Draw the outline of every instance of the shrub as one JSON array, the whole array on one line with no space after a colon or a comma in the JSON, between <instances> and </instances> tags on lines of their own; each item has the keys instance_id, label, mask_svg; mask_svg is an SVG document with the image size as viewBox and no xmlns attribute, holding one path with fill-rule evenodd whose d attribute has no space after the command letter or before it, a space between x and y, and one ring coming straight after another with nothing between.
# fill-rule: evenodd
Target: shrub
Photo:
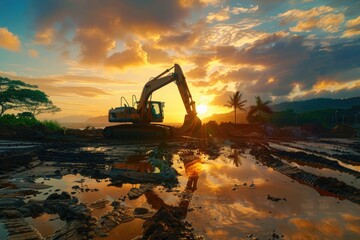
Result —
<instances>
[{"instance_id":1,"label":"shrub","mask_svg":"<svg viewBox=\"0 0 360 240\"><path fill-rule=\"evenodd\" d=\"M0 122L5 125L14 127L18 126L22 126L33 127L41 124L36 118L27 116L28 115L23 116L25 115L18 114L16 117L14 114L6 114L0 117Z\"/></svg>"},{"instance_id":2,"label":"shrub","mask_svg":"<svg viewBox=\"0 0 360 240\"><path fill-rule=\"evenodd\" d=\"M25 127L30 128L35 128L44 130L45 129L51 132L64 132L64 128L57 122L52 120L46 120L41 122L38 120L32 115L26 112L25 113L21 113L16 115L12 114L5 114L2 116L0 116L0 124L6 126L13 128Z\"/></svg>"},{"instance_id":3,"label":"shrub","mask_svg":"<svg viewBox=\"0 0 360 240\"><path fill-rule=\"evenodd\" d=\"M63 132L64 130L64 129L57 121L51 120L46 120L42 121L42 123L49 131L58 132Z\"/></svg>"}]
</instances>

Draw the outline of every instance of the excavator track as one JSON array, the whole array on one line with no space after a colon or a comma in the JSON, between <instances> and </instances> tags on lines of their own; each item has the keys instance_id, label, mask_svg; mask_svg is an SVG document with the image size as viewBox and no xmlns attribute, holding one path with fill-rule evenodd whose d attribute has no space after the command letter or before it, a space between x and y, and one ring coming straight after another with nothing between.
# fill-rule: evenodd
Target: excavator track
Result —
<instances>
[{"instance_id":1,"label":"excavator track","mask_svg":"<svg viewBox=\"0 0 360 240\"><path fill-rule=\"evenodd\" d=\"M164 139L171 138L174 134L173 127L157 124L119 124L121 125L109 126L105 127L103 131L104 137L110 139L133 138L141 138L139 139L148 138Z\"/></svg>"}]
</instances>

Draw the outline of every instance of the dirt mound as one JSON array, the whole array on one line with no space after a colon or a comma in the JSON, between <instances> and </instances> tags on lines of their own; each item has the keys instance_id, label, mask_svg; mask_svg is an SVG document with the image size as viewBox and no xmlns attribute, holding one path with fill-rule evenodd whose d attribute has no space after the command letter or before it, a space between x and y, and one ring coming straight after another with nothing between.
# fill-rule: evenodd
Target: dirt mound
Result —
<instances>
[{"instance_id":1,"label":"dirt mound","mask_svg":"<svg viewBox=\"0 0 360 240\"><path fill-rule=\"evenodd\" d=\"M191 224L186 221L181 220L183 215L181 211L181 208L177 207L163 206L158 211L151 219L149 219L144 223L143 228L144 228L143 233L142 239L200 239L204 239L204 238L193 233L194 229Z\"/></svg>"},{"instance_id":2,"label":"dirt mound","mask_svg":"<svg viewBox=\"0 0 360 240\"><path fill-rule=\"evenodd\" d=\"M346 125L338 125L331 130L331 134L333 137L342 138L351 138L356 136L356 130L350 126Z\"/></svg>"},{"instance_id":3,"label":"dirt mound","mask_svg":"<svg viewBox=\"0 0 360 240\"><path fill-rule=\"evenodd\" d=\"M238 137L257 136L262 137L265 133L264 129L265 128L260 125L256 124L242 124L224 123L218 124L214 121L210 121L207 123L202 125L201 128L197 131L192 133L191 135L192 137L213 138L219 138Z\"/></svg>"}]
</instances>

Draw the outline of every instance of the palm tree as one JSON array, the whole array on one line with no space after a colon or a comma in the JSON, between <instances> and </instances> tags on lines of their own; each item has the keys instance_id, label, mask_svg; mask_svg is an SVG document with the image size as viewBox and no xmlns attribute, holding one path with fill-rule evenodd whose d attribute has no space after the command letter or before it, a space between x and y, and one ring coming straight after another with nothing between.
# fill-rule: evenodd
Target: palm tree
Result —
<instances>
[{"instance_id":1,"label":"palm tree","mask_svg":"<svg viewBox=\"0 0 360 240\"><path fill-rule=\"evenodd\" d=\"M265 101L264 103L258 95L256 98L255 96L256 101L256 105L250 107L250 111L248 112L247 119L249 122L252 121L259 122L261 123L265 121L265 115L263 114L270 114L270 116L273 112L272 109L267 105L271 103L271 101Z\"/></svg>"},{"instance_id":2,"label":"palm tree","mask_svg":"<svg viewBox=\"0 0 360 240\"><path fill-rule=\"evenodd\" d=\"M224 106L235 109L234 110L235 118L235 125L236 123L236 111L237 109L245 111L245 108L244 108L246 100L241 101L242 96L242 92L241 94L238 90L234 95L230 95L229 98L228 102Z\"/></svg>"}]
</instances>

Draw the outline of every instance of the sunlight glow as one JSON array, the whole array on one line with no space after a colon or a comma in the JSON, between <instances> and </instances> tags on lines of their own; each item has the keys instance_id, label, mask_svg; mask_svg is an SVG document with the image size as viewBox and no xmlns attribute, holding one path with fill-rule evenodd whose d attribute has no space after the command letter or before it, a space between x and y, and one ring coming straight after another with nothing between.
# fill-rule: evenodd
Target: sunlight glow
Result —
<instances>
[{"instance_id":1,"label":"sunlight glow","mask_svg":"<svg viewBox=\"0 0 360 240\"><path fill-rule=\"evenodd\" d=\"M207 113L208 109L207 105L201 104L196 107L197 112L199 115L203 115Z\"/></svg>"}]
</instances>

